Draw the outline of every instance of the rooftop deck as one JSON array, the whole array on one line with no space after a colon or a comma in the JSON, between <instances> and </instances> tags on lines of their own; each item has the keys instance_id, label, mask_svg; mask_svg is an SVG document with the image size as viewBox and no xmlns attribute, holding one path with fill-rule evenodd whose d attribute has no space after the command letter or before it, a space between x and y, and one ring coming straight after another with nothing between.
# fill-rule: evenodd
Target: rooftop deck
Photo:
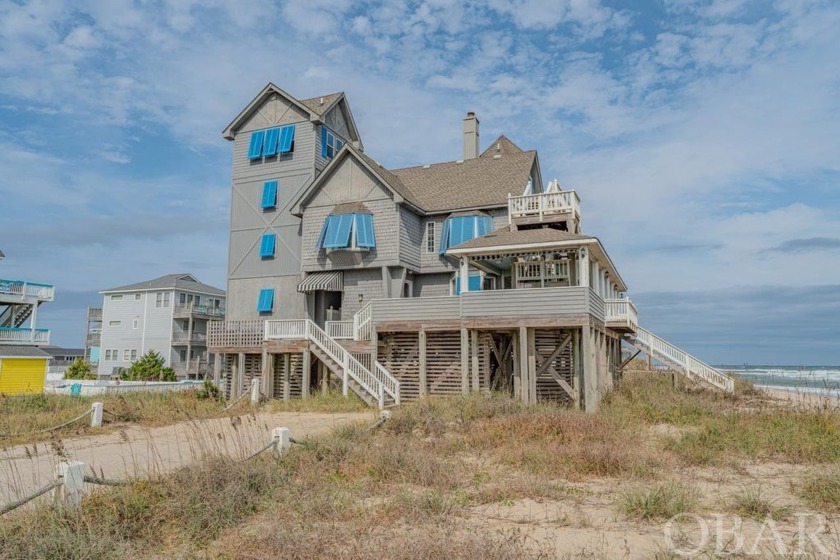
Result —
<instances>
[{"instance_id":1,"label":"rooftop deck","mask_svg":"<svg viewBox=\"0 0 840 560\"><path fill-rule=\"evenodd\" d=\"M525 222L541 222L551 218L571 216L579 222L581 213L580 198L574 190L541 193L530 195L514 196L508 195L508 212L510 221Z\"/></svg>"},{"instance_id":2,"label":"rooftop deck","mask_svg":"<svg viewBox=\"0 0 840 560\"><path fill-rule=\"evenodd\" d=\"M197 305L193 303L177 304L174 309L174 318L187 318L191 317L195 318L214 319L224 318L225 314L225 309L221 307L202 305Z\"/></svg>"},{"instance_id":3,"label":"rooftop deck","mask_svg":"<svg viewBox=\"0 0 840 560\"><path fill-rule=\"evenodd\" d=\"M0 279L0 303L4 303L8 302L15 303L21 302L30 303L50 301L54 301L55 288L51 285L35 283L17 280Z\"/></svg>"}]
</instances>

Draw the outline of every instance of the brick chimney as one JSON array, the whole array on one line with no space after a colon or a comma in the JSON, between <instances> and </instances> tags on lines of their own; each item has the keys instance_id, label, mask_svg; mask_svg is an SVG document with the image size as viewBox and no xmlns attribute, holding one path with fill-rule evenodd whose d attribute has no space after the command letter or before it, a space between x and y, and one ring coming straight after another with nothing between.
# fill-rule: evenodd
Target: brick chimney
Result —
<instances>
[{"instance_id":1,"label":"brick chimney","mask_svg":"<svg viewBox=\"0 0 840 560\"><path fill-rule=\"evenodd\" d=\"M474 112L470 111L463 120L463 159L465 160L477 158L479 154L479 122Z\"/></svg>"}]
</instances>

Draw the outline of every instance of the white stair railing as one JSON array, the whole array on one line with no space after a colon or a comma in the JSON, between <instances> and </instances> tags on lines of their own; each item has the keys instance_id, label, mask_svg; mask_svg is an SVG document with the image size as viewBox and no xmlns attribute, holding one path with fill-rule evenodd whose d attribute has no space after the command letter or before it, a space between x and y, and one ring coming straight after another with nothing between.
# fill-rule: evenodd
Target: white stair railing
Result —
<instances>
[{"instance_id":1,"label":"white stair railing","mask_svg":"<svg viewBox=\"0 0 840 560\"><path fill-rule=\"evenodd\" d=\"M372 302L370 302L354 315L354 321L353 332L355 340L370 340L372 333Z\"/></svg>"},{"instance_id":2,"label":"white stair railing","mask_svg":"<svg viewBox=\"0 0 840 560\"><path fill-rule=\"evenodd\" d=\"M270 320L265 322L265 336L266 340L275 339L306 339L312 342L323 352L340 366L343 372L342 387L342 392L345 397L349 395L349 379L351 378L370 395L378 400L380 408L384 407L385 394L389 394L397 405L400 401L400 382L380 364L376 363L373 371L369 370L338 342L311 320L303 320L281 321Z\"/></svg>"},{"instance_id":3,"label":"white stair railing","mask_svg":"<svg viewBox=\"0 0 840 560\"><path fill-rule=\"evenodd\" d=\"M729 392L734 392L734 379L730 376L721 372L643 328L637 326L634 341L635 345L655 358L664 360L679 367L690 378L696 378L722 390Z\"/></svg>"}]
</instances>

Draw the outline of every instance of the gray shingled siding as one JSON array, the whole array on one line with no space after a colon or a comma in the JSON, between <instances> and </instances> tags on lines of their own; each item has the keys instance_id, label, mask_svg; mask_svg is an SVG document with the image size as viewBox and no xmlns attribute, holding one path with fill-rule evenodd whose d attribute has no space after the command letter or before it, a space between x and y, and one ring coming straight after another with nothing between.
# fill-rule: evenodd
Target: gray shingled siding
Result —
<instances>
[{"instance_id":1,"label":"gray shingled siding","mask_svg":"<svg viewBox=\"0 0 840 560\"><path fill-rule=\"evenodd\" d=\"M425 237L423 227L423 222L420 216L412 212L403 206L399 208L400 216L400 239L399 256L401 264L407 268L419 271L421 264L421 252L425 246Z\"/></svg>"},{"instance_id":2,"label":"gray shingled siding","mask_svg":"<svg viewBox=\"0 0 840 560\"><path fill-rule=\"evenodd\" d=\"M352 320L355 313L356 313L371 300L385 298L382 282L382 273L380 268L365 270L349 270L344 272L344 292L342 306L342 320ZM358 301L360 293L362 296L362 302Z\"/></svg>"},{"instance_id":3,"label":"gray shingled siding","mask_svg":"<svg viewBox=\"0 0 840 560\"><path fill-rule=\"evenodd\" d=\"M415 297L425 297L446 296L450 295L450 284L453 273L445 273L441 274L422 274L414 275L413 279L414 287L414 293Z\"/></svg>"}]
</instances>

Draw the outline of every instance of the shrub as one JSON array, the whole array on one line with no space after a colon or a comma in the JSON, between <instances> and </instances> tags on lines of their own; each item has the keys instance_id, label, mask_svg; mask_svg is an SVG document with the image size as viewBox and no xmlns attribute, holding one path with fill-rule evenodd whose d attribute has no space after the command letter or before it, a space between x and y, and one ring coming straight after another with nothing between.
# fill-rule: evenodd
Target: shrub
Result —
<instances>
[{"instance_id":1,"label":"shrub","mask_svg":"<svg viewBox=\"0 0 840 560\"><path fill-rule=\"evenodd\" d=\"M161 355L153 350L149 350L146 354L141 357L138 361L134 362L128 370L120 374L120 379L131 381L176 381L176 375L172 368L165 366L165 360Z\"/></svg>"},{"instance_id":2,"label":"shrub","mask_svg":"<svg viewBox=\"0 0 840 560\"><path fill-rule=\"evenodd\" d=\"M90 364L78 357L68 368L65 373L64 378L72 380L93 380L97 379L97 376L91 372Z\"/></svg>"}]
</instances>

